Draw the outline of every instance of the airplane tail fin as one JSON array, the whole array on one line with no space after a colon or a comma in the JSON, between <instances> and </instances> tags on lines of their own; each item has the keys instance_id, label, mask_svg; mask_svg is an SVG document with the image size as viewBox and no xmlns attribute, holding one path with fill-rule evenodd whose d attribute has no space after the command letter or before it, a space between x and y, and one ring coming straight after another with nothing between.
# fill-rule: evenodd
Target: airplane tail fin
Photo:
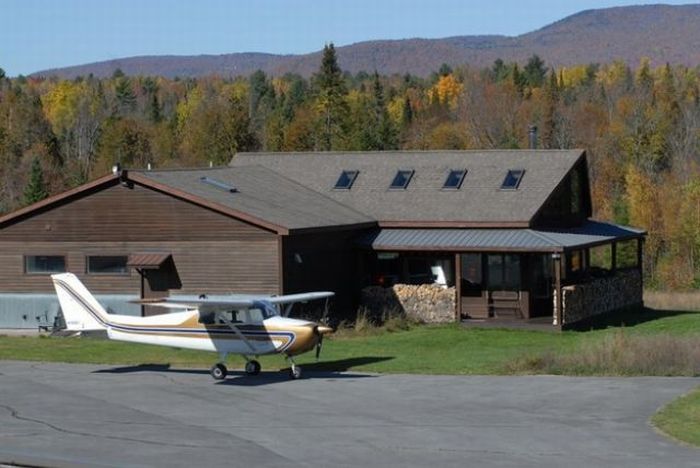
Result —
<instances>
[{"instance_id":1,"label":"airplane tail fin","mask_svg":"<svg viewBox=\"0 0 700 468\"><path fill-rule=\"evenodd\" d=\"M68 330L76 331L101 330L107 328L109 321L108 315L104 308L100 305L94 297L74 274L70 273L63 273L59 274L51 275L65 321Z\"/></svg>"}]
</instances>

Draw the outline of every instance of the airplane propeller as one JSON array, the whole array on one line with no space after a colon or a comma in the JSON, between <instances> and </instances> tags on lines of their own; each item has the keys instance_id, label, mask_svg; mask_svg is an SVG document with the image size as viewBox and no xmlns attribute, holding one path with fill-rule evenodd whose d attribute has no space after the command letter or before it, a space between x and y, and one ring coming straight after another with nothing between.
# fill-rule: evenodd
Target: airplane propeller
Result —
<instances>
[{"instance_id":1,"label":"airplane propeller","mask_svg":"<svg viewBox=\"0 0 700 468\"><path fill-rule=\"evenodd\" d=\"M323 334L321 334L316 345L316 359L318 362L320 355L320 354L322 347L323 338Z\"/></svg>"},{"instance_id":2,"label":"airplane propeller","mask_svg":"<svg viewBox=\"0 0 700 468\"><path fill-rule=\"evenodd\" d=\"M318 340L316 344L316 360L318 360L320 356L321 348L322 350L323 339L324 335L333 331L333 328L323 325L318 325L314 327L314 333L318 336Z\"/></svg>"}]
</instances>

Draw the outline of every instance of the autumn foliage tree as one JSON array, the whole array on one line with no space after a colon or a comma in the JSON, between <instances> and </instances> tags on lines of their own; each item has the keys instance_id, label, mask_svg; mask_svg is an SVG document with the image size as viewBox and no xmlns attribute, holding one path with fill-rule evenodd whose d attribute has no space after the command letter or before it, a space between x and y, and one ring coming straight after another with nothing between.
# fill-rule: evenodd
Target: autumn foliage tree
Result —
<instances>
[{"instance_id":1,"label":"autumn foliage tree","mask_svg":"<svg viewBox=\"0 0 700 468\"><path fill-rule=\"evenodd\" d=\"M33 178L35 159L40 160L46 194L53 194L108 172L114 161L128 167L195 167L227 163L240 151L282 151L432 149L526 149L528 125L537 125L540 130L540 148L584 148L587 152L595 218L641 227L648 232L645 250L645 284L652 287L700 288L700 68L643 62L633 67L621 61L553 68L535 55L523 63L507 63L500 59L484 70L445 64L429 76L399 75L384 76L374 73L342 73L333 44L326 45L318 71L310 79L297 75L270 76L260 70L249 77L207 77L168 79L162 77L126 76L122 71L105 78L81 77L77 79L0 77L0 212L7 212L37 199L24 195Z\"/></svg>"}]
</instances>

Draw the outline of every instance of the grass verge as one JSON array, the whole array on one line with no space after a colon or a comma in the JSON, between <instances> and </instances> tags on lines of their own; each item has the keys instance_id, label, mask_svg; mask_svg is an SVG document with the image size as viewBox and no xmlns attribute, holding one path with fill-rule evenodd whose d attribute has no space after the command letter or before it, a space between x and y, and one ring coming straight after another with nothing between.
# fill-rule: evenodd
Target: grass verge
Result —
<instances>
[{"instance_id":1,"label":"grass verge","mask_svg":"<svg viewBox=\"0 0 700 468\"><path fill-rule=\"evenodd\" d=\"M678 336L666 333L654 334L633 334L621 328L613 333L605 335L596 340L591 340L581 343L572 353L558 353L550 351L516 359L508 365L513 373L533 373L579 375L641 376L645 375L664 376L693 376L700 375L700 336Z\"/></svg>"},{"instance_id":2,"label":"grass verge","mask_svg":"<svg viewBox=\"0 0 700 468\"><path fill-rule=\"evenodd\" d=\"M700 386L688 394L678 398L665 406L654 415L652 419L652 423L663 432L672 437L687 443L700 447Z\"/></svg>"}]
</instances>

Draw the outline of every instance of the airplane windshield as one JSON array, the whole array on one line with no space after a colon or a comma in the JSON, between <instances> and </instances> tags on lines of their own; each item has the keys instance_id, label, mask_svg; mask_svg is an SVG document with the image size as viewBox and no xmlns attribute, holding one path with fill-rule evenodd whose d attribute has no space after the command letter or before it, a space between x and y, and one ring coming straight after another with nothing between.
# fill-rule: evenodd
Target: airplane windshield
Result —
<instances>
[{"instance_id":1,"label":"airplane windshield","mask_svg":"<svg viewBox=\"0 0 700 468\"><path fill-rule=\"evenodd\" d=\"M279 315L278 309L272 304L268 302L256 301L254 303L255 309L250 310L259 310L262 317L264 319Z\"/></svg>"},{"instance_id":2,"label":"airplane windshield","mask_svg":"<svg viewBox=\"0 0 700 468\"><path fill-rule=\"evenodd\" d=\"M199 318L200 323L211 324L224 324L229 321L234 324L255 323L259 323L266 319L279 315L277 308L272 304L260 301L255 301L252 308L244 309L223 310L216 313L214 312L204 314Z\"/></svg>"}]
</instances>

